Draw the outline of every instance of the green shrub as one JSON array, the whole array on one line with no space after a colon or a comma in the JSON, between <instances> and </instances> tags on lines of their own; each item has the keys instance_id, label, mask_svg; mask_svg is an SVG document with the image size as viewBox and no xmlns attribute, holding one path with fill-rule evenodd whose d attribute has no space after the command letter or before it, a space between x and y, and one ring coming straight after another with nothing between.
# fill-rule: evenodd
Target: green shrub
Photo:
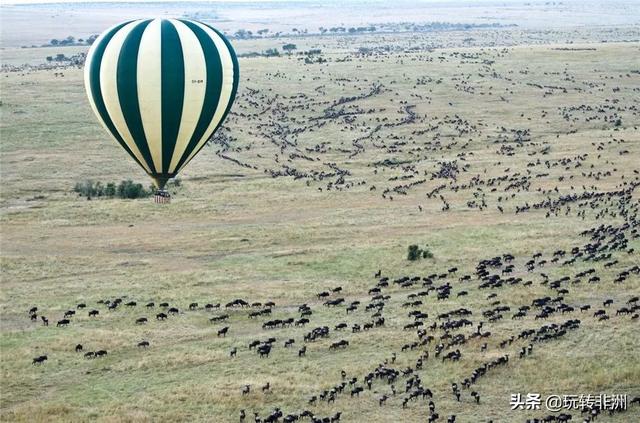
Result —
<instances>
[{"instance_id":1,"label":"green shrub","mask_svg":"<svg viewBox=\"0 0 640 423\"><path fill-rule=\"evenodd\" d=\"M116 187L115 183L111 182L108 182L106 186L104 191L104 195L108 197L114 197L116 194Z\"/></svg>"},{"instance_id":2,"label":"green shrub","mask_svg":"<svg viewBox=\"0 0 640 423\"><path fill-rule=\"evenodd\" d=\"M418 246L419 245L410 245L408 248L408 260L413 261L420 259L421 251Z\"/></svg>"},{"instance_id":3,"label":"green shrub","mask_svg":"<svg viewBox=\"0 0 640 423\"><path fill-rule=\"evenodd\" d=\"M106 197L111 198L116 197L124 199L129 199L144 198L152 195L156 190L152 187L145 189L143 185L139 183L135 183L131 180L121 181L117 186L114 182L110 182L105 185L101 182L95 182L91 180L88 180L76 183L74 187L74 192L89 199L96 197Z\"/></svg>"},{"instance_id":4,"label":"green shrub","mask_svg":"<svg viewBox=\"0 0 640 423\"><path fill-rule=\"evenodd\" d=\"M428 247L422 249L417 245L409 245L408 250L408 254L407 259L410 261L415 261L421 258L430 259L434 257L433 253L432 253Z\"/></svg>"},{"instance_id":5,"label":"green shrub","mask_svg":"<svg viewBox=\"0 0 640 423\"><path fill-rule=\"evenodd\" d=\"M135 183L129 179L125 181L121 181L117 188L117 194L119 198L128 199L132 199L148 197L154 191L146 190L141 183Z\"/></svg>"}]
</instances>

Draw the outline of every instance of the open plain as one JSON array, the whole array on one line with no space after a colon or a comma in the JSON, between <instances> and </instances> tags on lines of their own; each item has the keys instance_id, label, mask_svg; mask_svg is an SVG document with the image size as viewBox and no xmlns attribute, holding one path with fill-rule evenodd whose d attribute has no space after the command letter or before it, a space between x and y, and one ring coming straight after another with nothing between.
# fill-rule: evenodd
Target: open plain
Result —
<instances>
[{"instance_id":1,"label":"open plain","mask_svg":"<svg viewBox=\"0 0 640 423\"><path fill-rule=\"evenodd\" d=\"M598 422L640 422L639 297L640 293L640 29L634 26L534 30L515 27L458 31L307 35L231 40L240 56L240 90L228 121L171 187L173 203L159 206L148 199L84 198L72 190L78 182L134 180L149 185L146 176L96 122L85 98L82 65L46 62L46 55L86 53L86 47L3 48L0 99L1 174L0 417L3 421L239 421L242 409L248 421L285 421L308 411L299 421L396 422L445 421L455 414L455 422L519 422L563 413L579 423L596 411L511 410L511 394L627 394L627 411L599 413ZM276 57L250 55L271 48L281 50ZM419 257L408 261L408 246L417 245ZM289 42L297 47L288 55L280 47ZM49 358L40 365L31 361L42 354Z\"/></svg>"}]
</instances>

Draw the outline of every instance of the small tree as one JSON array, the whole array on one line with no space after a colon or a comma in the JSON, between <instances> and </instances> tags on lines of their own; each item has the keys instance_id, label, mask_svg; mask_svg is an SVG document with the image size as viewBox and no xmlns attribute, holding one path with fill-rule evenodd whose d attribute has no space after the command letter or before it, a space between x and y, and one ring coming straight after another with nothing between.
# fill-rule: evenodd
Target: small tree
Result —
<instances>
[{"instance_id":1,"label":"small tree","mask_svg":"<svg viewBox=\"0 0 640 423\"><path fill-rule=\"evenodd\" d=\"M297 46L294 44L290 43L282 45L282 48L284 51L290 54L292 51L297 49Z\"/></svg>"}]
</instances>

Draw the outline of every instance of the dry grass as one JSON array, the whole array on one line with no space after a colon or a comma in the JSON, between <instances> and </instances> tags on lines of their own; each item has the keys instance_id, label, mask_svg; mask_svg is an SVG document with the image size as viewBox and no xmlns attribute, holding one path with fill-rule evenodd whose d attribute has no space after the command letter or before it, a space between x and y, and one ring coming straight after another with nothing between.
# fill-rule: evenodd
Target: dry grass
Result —
<instances>
[{"instance_id":1,"label":"dry grass","mask_svg":"<svg viewBox=\"0 0 640 423\"><path fill-rule=\"evenodd\" d=\"M95 122L84 97L81 70L67 70L63 79L46 72L2 74L1 162L2 188L0 201L2 289L0 293L1 415L4 421L236 421L239 410L266 412L278 405L288 412L306 408L306 398L338 383L341 368L360 378L414 336L400 329L410 320L400 305L409 291L391 287L386 327L359 334L344 333L352 344L345 351L329 352L327 346L341 336L309 344L307 358L298 360L296 352L307 329L288 328L265 332L242 311L231 312L229 337L215 337L220 325L208 323L209 313L199 309L157 323L152 312L138 308L106 312L92 320L82 311L68 328L55 328L55 319L81 301L93 308L98 300L120 296L143 303L167 301L185 310L190 302L225 302L238 297L277 303L273 319L295 315L295 305L308 302L313 308L312 327L346 321L343 309L325 309L313 296L321 290L342 285L347 300L369 301L365 291L376 282L372 275L379 269L391 276L439 273L458 265L460 274L471 273L477 261L509 251L517 257L518 275L535 282L531 287L504 287L497 298L514 308L550 294L539 274L522 272L524 262L536 251L551 252L587 242L578 232L600 223L590 213L585 221L572 214L545 220L544 210L521 214L466 208L470 191L446 192L453 209L442 214L439 201L426 199L425 192L437 186L438 180L389 202L379 196L397 170L385 169L374 175L371 162L407 156L372 148L352 159L334 150L322 158L350 169L353 180L368 181L347 191L317 191L327 184L268 177L261 169L274 168L273 157L280 149L255 133L256 122L234 116L227 125L238 139L229 155L258 166L258 172L241 168L214 155L217 146L205 149L188 168L171 205L160 207L148 201L82 200L70 191L76 181L134 179L147 183L141 173ZM383 83L390 91L358 104L363 108L387 108L375 117L399 118L397 100L406 99L431 120L454 114L485 125L468 148L474 175L486 169L486 177L504 175L506 167L526 172L529 155L498 156L493 141L499 126L530 128L536 142L552 144L549 160L590 152L584 168L619 171L596 182L574 169L553 168L533 188L597 184L600 190L614 190L622 173L631 181L640 156L637 112L622 111L624 124L616 133L603 121L566 123L557 115L557 106L606 103L613 86L622 87L618 104L628 106L638 98L638 78L626 74L636 68L640 44L597 44L597 51L559 52L543 46L463 51L496 61L493 71L518 81L517 87L502 79L488 77L481 62L456 59L453 49L420 53L434 62L412 61L410 52L307 68L294 58L241 60L243 90L272 88L285 96L307 93L324 84L327 100L364 93L374 80ZM559 340L536 345L533 356L494 370L476 385L483 399L477 407L466 393L460 405L450 395L450 382L461 380L483 361L504 354L497 342L542 323L507 319L491 325L490 351L481 354L477 339L463 346L464 359L455 365L431 359L420 373L425 385L433 389L440 416L456 414L460 422L481 421L511 422L543 414L509 411L509 395L516 392L640 394L637 323L619 316L603 323L579 313L550 320L582 319L582 327ZM611 269L583 262L571 267L549 266L542 271L556 278L595 266L603 283L570 286L569 304L598 304L607 296L616 300L614 308L640 292L638 277L618 286L610 282L619 270L638 263L638 254L619 255L619 264ZM379 384L356 401L341 396L334 405L319 404L313 410L322 416L342 409L345 422L425 421L428 411L424 404L402 409L398 398L379 408L376 399L389 388ZM453 298L442 303L428 296L423 307L431 317L464 305L474 311L474 321L487 306L486 293L469 283L469 297L455 298L456 281ZM321 131L301 134L299 146L312 146L322 141L347 147L360 129L342 132L343 124L335 121ZM545 96L526 82L544 85L566 84L564 69L575 87L587 82L606 83L606 89ZM249 340L277 336L278 345L270 358L261 360L246 348ZM418 92L402 75L442 77L444 83L423 88L431 103L409 96ZM472 86L493 93L492 98L455 91L454 75L473 73ZM412 263L406 262L406 247L411 243L428 244L435 258ZM433 169L438 159L456 159L460 146L432 152L432 158L418 164L421 171ZM84 360L72 350L76 343L110 352L105 359ZM35 305L53 322L49 328L29 322L26 310ZM628 413L602 419L617 422L638 421L640 410L635 406ZM517 203L540 201L543 195L533 190L517 193ZM414 363L418 352L398 353L398 369ZM350 52L327 38L325 48L340 58ZM620 144L605 144L614 137L625 139L629 155L619 156ZM45 366L31 366L31 358L44 353L50 357ZM359 309L348 321L365 323L369 316ZM256 110L241 96L236 112ZM263 395L257 388L270 380L273 393ZM280 344L292 336L297 347L286 351ZM246 398L239 394L244 383L256 389ZM289 114L301 120L312 113L297 109ZM133 325L139 316L151 317L149 325ZM394 132L403 135L426 124L421 123ZM575 180L558 183L559 175L574 173ZM152 344L147 351L135 347L144 338ZM384 41L407 47L406 37ZM339 74L353 79L348 84L335 81ZM512 90L507 104L495 100ZM233 346L239 350L237 359L227 358ZM287 70L285 81L270 75ZM541 110L549 111L549 123L540 117ZM487 193L489 202L505 192ZM507 348L513 357L521 342ZM598 152L592 142L606 142ZM604 223L619 223L621 219L608 218ZM629 246L640 248L637 238Z\"/></svg>"}]
</instances>

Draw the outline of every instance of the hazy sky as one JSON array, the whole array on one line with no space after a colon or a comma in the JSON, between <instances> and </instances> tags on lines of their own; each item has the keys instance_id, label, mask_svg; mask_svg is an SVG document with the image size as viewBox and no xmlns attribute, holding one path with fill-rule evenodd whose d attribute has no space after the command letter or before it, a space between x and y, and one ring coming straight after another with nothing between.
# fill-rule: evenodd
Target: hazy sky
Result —
<instances>
[{"instance_id":1,"label":"hazy sky","mask_svg":"<svg viewBox=\"0 0 640 423\"><path fill-rule=\"evenodd\" d=\"M3 0L2 3L7 5L14 4L31 4L54 3L92 3L115 2L137 3L152 2L156 3L159 2L195 2L193 1L201 2L205 1L212 2L247 2L252 0ZM260 0L261 2L268 1L278 1L276 0Z\"/></svg>"},{"instance_id":2,"label":"hazy sky","mask_svg":"<svg viewBox=\"0 0 640 423\"><path fill-rule=\"evenodd\" d=\"M138 3L153 2L170 2L174 3L179 2L222 2L226 3L235 2L253 2L284 1L282 0L1 0L2 5L21 4L58 3L91 3L114 2ZM459 3L466 0L417 0L422 3ZM507 3L516 1L520 3L528 1L526 0L472 0L472 2L485 2ZM295 0L296 2L307 1L316 2L319 0ZM535 3L537 0L527 0ZM379 2L386 0L372 0ZM563 0L566 1L573 1L571 0Z\"/></svg>"}]
</instances>

